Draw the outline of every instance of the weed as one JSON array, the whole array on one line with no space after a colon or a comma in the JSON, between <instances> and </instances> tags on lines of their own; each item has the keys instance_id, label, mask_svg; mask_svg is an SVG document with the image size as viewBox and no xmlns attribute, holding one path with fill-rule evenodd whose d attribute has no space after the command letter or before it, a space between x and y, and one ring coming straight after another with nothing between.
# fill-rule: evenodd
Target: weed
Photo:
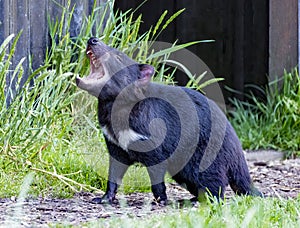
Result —
<instances>
[{"instance_id":1,"label":"weed","mask_svg":"<svg viewBox=\"0 0 300 228\"><path fill-rule=\"evenodd\" d=\"M295 200L266 199L262 200L258 198L244 197L235 197L229 202L213 203L211 202L203 203L197 208L185 208L181 210L168 207L168 213L162 213L144 218L131 218L127 217L106 219L88 223L84 226L91 227L103 227L101 226L110 227L183 227L299 227L299 199Z\"/></svg>"},{"instance_id":2,"label":"weed","mask_svg":"<svg viewBox=\"0 0 300 228\"><path fill-rule=\"evenodd\" d=\"M239 136L244 147L250 149L269 148L279 150L286 151L288 156L300 155L300 127L300 78L297 69L295 69L290 73L285 72L282 78L273 82L271 82L266 90L266 101L262 101L253 95L250 96L250 102L247 103L236 100L232 101L236 111L231 112L232 116L231 121Z\"/></svg>"}]
</instances>

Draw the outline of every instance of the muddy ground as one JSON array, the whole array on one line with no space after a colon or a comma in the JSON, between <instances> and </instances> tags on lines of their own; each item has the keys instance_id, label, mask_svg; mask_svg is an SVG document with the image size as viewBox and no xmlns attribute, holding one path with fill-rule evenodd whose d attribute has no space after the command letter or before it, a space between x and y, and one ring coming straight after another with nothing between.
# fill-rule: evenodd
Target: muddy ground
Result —
<instances>
[{"instance_id":1,"label":"muddy ground","mask_svg":"<svg viewBox=\"0 0 300 228\"><path fill-rule=\"evenodd\" d=\"M85 192L77 194L72 199L43 198L27 199L19 206L14 197L8 198L0 199L0 227L48 227L49 224L57 224L55 223L77 225L83 222L92 221L102 218L109 219L113 217L143 217L148 216L154 213L164 213L170 210L170 206L174 209L178 206L178 200L187 199L193 197L186 191L175 184L167 184L167 192L171 205L167 207L157 207L153 208L151 204L153 198L151 193L135 193L128 195L118 194L119 204L114 206L106 205L96 205L89 202L95 195ZM247 157L251 175L256 186L268 197L296 198L300 191L300 159L277 160L282 156L275 153L271 156L267 156L260 151L256 154L254 153ZM232 191L228 188L226 192L226 197L229 198L233 195ZM194 207L200 206L196 204Z\"/></svg>"}]
</instances>

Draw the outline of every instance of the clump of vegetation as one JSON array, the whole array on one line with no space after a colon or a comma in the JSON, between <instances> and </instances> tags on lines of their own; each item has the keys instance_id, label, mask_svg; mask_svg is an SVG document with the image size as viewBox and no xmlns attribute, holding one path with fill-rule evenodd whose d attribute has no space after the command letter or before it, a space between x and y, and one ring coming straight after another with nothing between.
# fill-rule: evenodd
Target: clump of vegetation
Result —
<instances>
[{"instance_id":1,"label":"clump of vegetation","mask_svg":"<svg viewBox=\"0 0 300 228\"><path fill-rule=\"evenodd\" d=\"M197 208L185 208L183 210L168 208L168 213L163 213L149 217L143 218L128 218L124 217L120 218L103 219L98 221L92 222L85 224L86 227L116 227L120 226L127 227L164 227L244 227L299 227L299 208L300 198L293 200L288 200L267 198L263 200L259 198L243 197L237 197L239 198L234 198L228 203L207 202L206 204L202 204Z\"/></svg>"},{"instance_id":2,"label":"clump of vegetation","mask_svg":"<svg viewBox=\"0 0 300 228\"><path fill-rule=\"evenodd\" d=\"M281 79L270 83L265 93L266 100L262 101L258 99L253 95L250 96L250 102L247 103L236 100L232 100L236 110L230 114L232 114L231 122L236 130L243 144L244 148L253 149L265 148L286 151L287 156L300 156L300 78L297 69L295 69L290 73L285 72Z\"/></svg>"},{"instance_id":3,"label":"clump of vegetation","mask_svg":"<svg viewBox=\"0 0 300 228\"><path fill-rule=\"evenodd\" d=\"M13 68L11 63L20 34L7 37L0 47L0 85L2 89L0 95L0 196L16 195L19 191L19 184L27 173L34 171L36 175L31 194L52 194L60 196L67 196L77 191L84 190L94 190L105 187L108 167L108 156L103 138L97 124L96 115L96 100L77 89L74 82L76 75L87 75L89 70L89 62L86 56L86 43L89 37L95 36L111 46L121 50L138 61L151 64L158 68L155 80L167 83L172 83L173 70L167 73L168 67L164 63L172 52L200 42L192 42L180 45L174 44L169 48L157 51L152 50L151 46L157 37L184 10L181 10L167 18L167 11L163 13L156 24L146 32L140 35L139 30L142 19L141 15L134 19L134 10L123 12L113 12L114 1L110 0L104 5L96 8L96 0L91 15L85 18L80 32L77 37L70 37L71 21L75 7L70 9L70 0L65 8L62 8L62 15L60 21L49 19L50 37L51 45L47 50L43 66L30 73L25 84L21 87L21 80L24 76L22 65L24 58ZM126 175L123 188L125 192L136 190L144 191L149 190L150 182L144 181L149 179L146 171L139 166L133 166ZM7 78L16 82L17 92L10 90L7 86ZM12 98L10 105L7 105L6 98L10 92Z\"/></svg>"}]
</instances>

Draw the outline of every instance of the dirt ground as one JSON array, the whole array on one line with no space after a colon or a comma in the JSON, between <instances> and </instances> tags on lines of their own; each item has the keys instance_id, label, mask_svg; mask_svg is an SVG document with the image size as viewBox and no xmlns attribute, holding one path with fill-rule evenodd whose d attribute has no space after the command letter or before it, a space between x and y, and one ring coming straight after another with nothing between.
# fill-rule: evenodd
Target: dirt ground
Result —
<instances>
[{"instance_id":1,"label":"dirt ground","mask_svg":"<svg viewBox=\"0 0 300 228\"><path fill-rule=\"evenodd\" d=\"M128 195L118 194L119 204L114 206L106 205L96 205L89 202L95 195L84 192L77 194L72 199L41 198L31 199L27 199L22 203L18 205L14 197L8 198L0 199L0 227L48 227L49 224L54 224L58 223L62 224L77 225L83 222L94 221L100 218L108 219L112 217L142 217L149 216L154 213L164 213L171 209L169 207L176 208L178 200L187 199L192 197L189 193L176 184L167 184L167 192L169 199L171 205L166 207L157 207L153 208L151 204L153 197L151 193L135 193ZM300 159L278 160L282 155L275 152L270 156L266 156L265 151L259 151L246 156L248 162L251 175L256 186L263 192L266 197L271 197L294 198L300 193ZM231 197L234 193L228 188L226 195L227 199ZM196 204L194 207L200 206Z\"/></svg>"}]
</instances>

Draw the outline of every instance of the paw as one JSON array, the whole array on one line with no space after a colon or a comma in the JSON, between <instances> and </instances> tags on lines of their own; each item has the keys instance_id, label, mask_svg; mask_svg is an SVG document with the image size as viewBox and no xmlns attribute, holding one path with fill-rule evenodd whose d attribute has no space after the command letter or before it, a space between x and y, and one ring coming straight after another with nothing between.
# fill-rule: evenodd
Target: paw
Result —
<instances>
[{"instance_id":1,"label":"paw","mask_svg":"<svg viewBox=\"0 0 300 228\"><path fill-rule=\"evenodd\" d=\"M198 207L199 203L199 201L197 197L194 197L190 199L180 199L176 201L177 205L180 207L178 208L191 207Z\"/></svg>"},{"instance_id":2,"label":"paw","mask_svg":"<svg viewBox=\"0 0 300 228\"><path fill-rule=\"evenodd\" d=\"M103 203L102 200L102 198L100 197L96 197L92 199L91 202L95 204L99 204Z\"/></svg>"},{"instance_id":3,"label":"paw","mask_svg":"<svg viewBox=\"0 0 300 228\"><path fill-rule=\"evenodd\" d=\"M156 200L152 201L151 206L152 206L152 210L155 210L156 208L163 207L167 206L168 202L166 198L165 200Z\"/></svg>"},{"instance_id":4,"label":"paw","mask_svg":"<svg viewBox=\"0 0 300 228\"><path fill-rule=\"evenodd\" d=\"M111 197L107 197L105 194L103 197L96 197L91 200L92 203L97 204L108 204L112 205L113 204L117 204L118 202L115 198Z\"/></svg>"}]
</instances>

